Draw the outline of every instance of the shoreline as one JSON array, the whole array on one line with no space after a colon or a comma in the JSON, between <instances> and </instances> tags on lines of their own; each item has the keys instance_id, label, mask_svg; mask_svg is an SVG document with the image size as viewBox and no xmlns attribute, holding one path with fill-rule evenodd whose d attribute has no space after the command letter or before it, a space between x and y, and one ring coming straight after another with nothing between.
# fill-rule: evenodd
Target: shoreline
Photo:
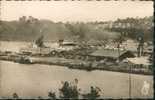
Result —
<instances>
[{"instance_id":1,"label":"shoreline","mask_svg":"<svg viewBox=\"0 0 155 100\"><path fill-rule=\"evenodd\" d=\"M71 59L67 59L58 57L31 57L29 59L33 62L29 63L26 64L35 64L52 65L57 65L69 68L70 69L76 69L89 71L98 70L118 72L125 73L137 74L146 75L153 75L153 71L149 70L144 69L146 70L132 68L132 69L131 71L129 65L121 66L123 65L108 65L110 66L106 65L97 66L93 63L95 62L86 61L78 60ZM4 56L0 56L0 60L8 61L17 62L15 63L20 63L19 60L20 60L20 56L18 55L10 56L6 56L6 55Z\"/></svg>"}]
</instances>

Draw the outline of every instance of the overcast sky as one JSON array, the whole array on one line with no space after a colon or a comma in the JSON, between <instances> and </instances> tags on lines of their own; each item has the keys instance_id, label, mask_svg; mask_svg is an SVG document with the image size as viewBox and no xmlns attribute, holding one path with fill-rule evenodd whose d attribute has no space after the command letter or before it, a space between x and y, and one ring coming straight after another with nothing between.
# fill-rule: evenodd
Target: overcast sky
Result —
<instances>
[{"instance_id":1,"label":"overcast sky","mask_svg":"<svg viewBox=\"0 0 155 100\"><path fill-rule=\"evenodd\" d=\"M2 1L1 4L1 19L4 20L16 20L20 17L23 16L32 16L41 19L49 19L56 22L59 21L64 21L62 22L71 21L86 21L84 22L91 21L100 21L115 20L118 18L135 17L139 16L138 17L152 16L153 14L153 2L151 1L120 1L73 1L40 1Z\"/></svg>"}]
</instances>

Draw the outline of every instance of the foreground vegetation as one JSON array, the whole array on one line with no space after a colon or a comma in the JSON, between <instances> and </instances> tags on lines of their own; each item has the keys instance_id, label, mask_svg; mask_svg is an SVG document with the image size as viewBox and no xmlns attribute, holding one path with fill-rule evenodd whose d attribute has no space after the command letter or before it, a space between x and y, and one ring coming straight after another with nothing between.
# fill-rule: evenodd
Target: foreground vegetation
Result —
<instances>
[{"instance_id":1,"label":"foreground vegetation","mask_svg":"<svg viewBox=\"0 0 155 100\"><path fill-rule=\"evenodd\" d=\"M62 85L59 90L59 95L57 96L56 97L56 93L52 91L49 91L47 94L47 96L48 98L40 96L37 96L39 97L35 99L51 99L53 100L60 99L81 99L79 98L83 99L87 99L92 100L100 98L101 94L103 95L103 89L102 91L99 87L93 86L90 87L90 91L89 92L84 94L80 92L83 90L79 88L78 85L78 79L74 79L74 81L72 82L66 81L62 82L61 81ZM12 95L12 99L22 99L22 97L19 97L21 96L17 94L19 93L13 93ZM34 99L36 98L32 98Z\"/></svg>"}]
</instances>

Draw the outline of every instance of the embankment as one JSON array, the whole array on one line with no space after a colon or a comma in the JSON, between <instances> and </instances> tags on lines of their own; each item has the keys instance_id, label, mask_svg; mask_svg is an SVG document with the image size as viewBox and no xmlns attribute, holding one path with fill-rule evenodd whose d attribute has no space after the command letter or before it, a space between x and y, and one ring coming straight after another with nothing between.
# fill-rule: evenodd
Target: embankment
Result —
<instances>
[{"instance_id":1,"label":"embankment","mask_svg":"<svg viewBox=\"0 0 155 100\"><path fill-rule=\"evenodd\" d=\"M85 61L72 59L68 59L55 57L29 57L29 58L32 62L29 64L39 64L54 65L58 65L66 67L73 69L78 69L90 71L95 70L103 70L112 71L128 73L140 74L147 75L153 75L153 71L148 68L138 68L138 69L133 67L133 66L126 64L113 64L109 65L99 64L99 62ZM0 60L11 61L15 62L20 63L19 60L20 62L20 56L18 55L10 56L6 56L2 55L4 56L0 56Z\"/></svg>"}]
</instances>

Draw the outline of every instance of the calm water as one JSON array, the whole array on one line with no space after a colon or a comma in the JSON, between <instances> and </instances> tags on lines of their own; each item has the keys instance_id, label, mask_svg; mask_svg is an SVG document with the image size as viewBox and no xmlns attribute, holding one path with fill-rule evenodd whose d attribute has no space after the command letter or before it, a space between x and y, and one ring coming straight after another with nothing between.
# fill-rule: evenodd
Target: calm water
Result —
<instances>
[{"instance_id":1,"label":"calm water","mask_svg":"<svg viewBox=\"0 0 155 100\"><path fill-rule=\"evenodd\" d=\"M51 90L57 93L58 96L58 90L61 86L61 81L66 81L64 80L73 81L76 77L79 81L78 86L82 89L81 93L85 93L89 91L90 86L96 86L100 87L103 91L102 97L106 97L104 98L111 97L118 98L123 97L125 98L129 96L129 74L125 73L114 72L106 71L93 71L89 72L80 70L73 69L69 69L65 67L52 65L38 65L40 64L30 65L21 64L10 62L4 61L0 61L0 95L5 97L12 96L12 93L16 92L20 97L28 98L28 97L32 98L36 97L41 96L47 97L47 93ZM131 77L131 87L132 97L145 97L142 95L141 91L143 84L144 81L147 81L150 85L149 93L146 97L153 97L153 76L138 75L132 74ZM0 50L4 45L3 51L5 47L6 48L10 48L16 46L14 50L18 50L20 46L26 46L22 43L16 43L12 42L8 44L10 44L10 46L5 44L5 46L1 41L1 45Z\"/></svg>"},{"instance_id":2,"label":"calm water","mask_svg":"<svg viewBox=\"0 0 155 100\"><path fill-rule=\"evenodd\" d=\"M0 41L0 51L7 51L20 52L18 51L22 48L27 48L27 47L32 45L32 43L30 42L21 42L9 41L11 42L5 41ZM58 45L57 43L50 42L46 42L45 45L49 47L55 48L59 46Z\"/></svg>"}]
</instances>

